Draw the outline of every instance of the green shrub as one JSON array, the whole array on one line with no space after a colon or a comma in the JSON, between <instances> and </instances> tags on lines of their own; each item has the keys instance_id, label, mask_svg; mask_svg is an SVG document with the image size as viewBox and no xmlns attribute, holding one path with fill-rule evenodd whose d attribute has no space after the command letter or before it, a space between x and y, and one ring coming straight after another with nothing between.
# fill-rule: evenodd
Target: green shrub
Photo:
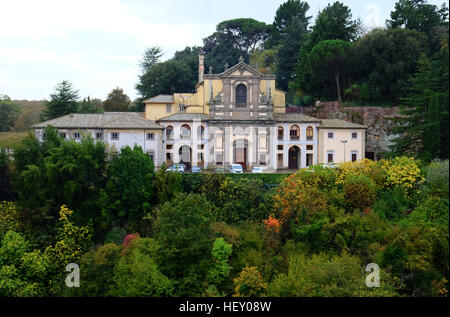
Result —
<instances>
[{"instance_id":1,"label":"green shrub","mask_svg":"<svg viewBox=\"0 0 450 317\"><path fill-rule=\"evenodd\" d=\"M113 243L121 245L124 241L125 236L127 235L127 231L123 227L119 227L115 226L117 227L113 227L108 233L105 239L104 244Z\"/></svg>"},{"instance_id":2,"label":"green shrub","mask_svg":"<svg viewBox=\"0 0 450 317\"><path fill-rule=\"evenodd\" d=\"M380 198L374 203L373 210L379 214L382 218L396 221L400 219L411 207L411 200L405 196L403 189L399 187L396 187L391 190L380 193Z\"/></svg>"},{"instance_id":3,"label":"green shrub","mask_svg":"<svg viewBox=\"0 0 450 317\"><path fill-rule=\"evenodd\" d=\"M299 254L290 258L288 272L280 274L269 285L267 291L267 296L280 297L309 297L320 296L324 297L375 296L397 296L392 278L382 270L380 273L380 279L382 282L380 287L368 288L365 283L366 275L363 264L358 257L345 254L338 256L332 256L322 253L320 254L315 254L310 257Z\"/></svg>"},{"instance_id":4,"label":"green shrub","mask_svg":"<svg viewBox=\"0 0 450 317\"><path fill-rule=\"evenodd\" d=\"M344 197L346 205L352 210L358 210L363 211L374 203L376 196L375 184L373 182L370 178L364 175L349 175L345 180L343 186Z\"/></svg>"},{"instance_id":5,"label":"green shrub","mask_svg":"<svg viewBox=\"0 0 450 317\"><path fill-rule=\"evenodd\" d=\"M449 160L443 161L435 161L430 164L426 169L425 190L426 194L434 195L438 195L442 197L449 197Z\"/></svg>"}]
</instances>

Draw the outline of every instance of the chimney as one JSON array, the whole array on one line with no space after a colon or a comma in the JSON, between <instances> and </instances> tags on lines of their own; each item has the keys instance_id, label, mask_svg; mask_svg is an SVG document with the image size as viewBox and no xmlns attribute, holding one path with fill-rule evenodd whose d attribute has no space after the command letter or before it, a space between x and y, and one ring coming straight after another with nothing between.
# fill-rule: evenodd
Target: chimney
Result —
<instances>
[{"instance_id":1,"label":"chimney","mask_svg":"<svg viewBox=\"0 0 450 317\"><path fill-rule=\"evenodd\" d=\"M204 57L203 53L200 53L199 58L199 62L198 77L198 81L200 84L203 80L204 70Z\"/></svg>"}]
</instances>

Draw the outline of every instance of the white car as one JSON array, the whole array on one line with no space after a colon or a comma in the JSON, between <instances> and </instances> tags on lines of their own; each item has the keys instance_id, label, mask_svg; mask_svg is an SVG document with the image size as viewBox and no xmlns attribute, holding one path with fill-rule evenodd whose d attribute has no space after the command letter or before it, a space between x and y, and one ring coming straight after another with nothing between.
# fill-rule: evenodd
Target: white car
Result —
<instances>
[{"instance_id":1,"label":"white car","mask_svg":"<svg viewBox=\"0 0 450 317\"><path fill-rule=\"evenodd\" d=\"M252 173L263 173L263 168L261 167L256 166L252 168Z\"/></svg>"},{"instance_id":2,"label":"white car","mask_svg":"<svg viewBox=\"0 0 450 317\"><path fill-rule=\"evenodd\" d=\"M335 168L339 166L338 164L331 162L329 163L323 164L323 167L326 168Z\"/></svg>"},{"instance_id":3,"label":"white car","mask_svg":"<svg viewBox=\"0 0 450 317\"><path fill-rule=\"evenodd\" d=\"M181 165L177 165L179 164L175 165L174 165L168 168L167 171L173 172L184 173L185 171L184 167Z\"/></svg>"},{"instance_id":4,"label":"white car","mask_svg":"<svg viewBox=\"0 0 450 317\"><path fill-rule=\"evenodd\" d=\"M243 173L243 169L241 165L239 164L231 164L230 169L230 173Z\"/></svg>"}]
</instances>

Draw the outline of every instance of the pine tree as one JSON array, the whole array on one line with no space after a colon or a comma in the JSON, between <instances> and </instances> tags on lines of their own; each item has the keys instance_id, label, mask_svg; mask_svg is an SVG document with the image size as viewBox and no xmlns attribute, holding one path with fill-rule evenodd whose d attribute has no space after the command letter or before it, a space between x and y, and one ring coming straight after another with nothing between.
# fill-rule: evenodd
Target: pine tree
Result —
<instances>
[{"instance_id":1,"label":"pine tree","mask_svg":"<svg viewBox=\"0 0 450 317\"><path fill-rule=\"evenodd\" d=\"M402 98L403 103L400 107L400 114L402 115L394 129L394 133L399 135L394 141L392 148L394 155L399 155L410 154L427 161L439 157L441 132L440 123L442 114L440 93L436 74L433 70L430 61L423 53L419 58L417 72L410 80L411 85L406 98Z\"/></svg>"},{"instance_id":2,"label":"pine tree","mask_svg":"<svg viewBox=\"0 0 450 317\"><path fill-rule=\"evenodd\" d=\"M66 81L63 81L57 85L54 93L50 95L51 100L45 103L46 108L43 112L41 116L41 120L48 120L63 116L72 113L76 113L78 110L78 100L79 98L77 90L74 90L70 82Z\"/></svg>"}]
</instances>

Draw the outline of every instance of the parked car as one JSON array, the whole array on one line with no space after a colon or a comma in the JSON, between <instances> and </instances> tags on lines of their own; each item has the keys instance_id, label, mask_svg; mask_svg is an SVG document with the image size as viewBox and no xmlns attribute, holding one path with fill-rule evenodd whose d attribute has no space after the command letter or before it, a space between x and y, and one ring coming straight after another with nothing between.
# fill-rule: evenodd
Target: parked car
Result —
<instances>
[{"instance_id":1,"label":"parked car","mask_svg":"<svg viewBox=\"0 0 450 317\"><path fill-rule=\"evenodd\" d=\"M214 169L215 173L225 173L225 169L223 167L219 167Z\"/></svg>"},{"instance_id":2,"label":"parked car","mask_svg":"<svg viewBox=\"0 0 450 317\"><path fill-rule=\"evenodd\" d=\"M337 163L330 162L330 163L323 164L323 167L326 168L335 168L339 166Z\"/></svg>"},{"instance_id":3,"label":"parked car","mask_svg":"<svg viewBox=\"0 0 450 317\"><path fill-rule=\"evenodd\" d=\"M196 166L194 166L191 168L191 172L194 173L201 173L201 168Z\"/></svg>"},{"instance_id":4,"label":"parked car","mask_svg":"<svg viewBox=\"0 0 450 317\"><path fill-rule=\"evenodd\" d=\"M239 164L231 164L230 169L230 173L243 173L243 169L241 165Z\"/></svg>"},{"instance_id":5,"label":"parked car","mask_svg":"<svg viewBox=\"0 0 450 317\"><path fill-rule=\"evenodd\" d=\"M167 171L174 172L183 173L185 172L185 168L181 165L179 164L175 164L177 165L173 165L168 168Z\"/></svg>"},{"instance_id":6,"label":"parked car","mask_svg":"<svg viewBox=\"0 0 450 317\"><path fill-rule=\"evenodd\" d=\"M263 168L261 167L256 166L252 168L252 173L263 173Z\"/></svg>"}]
</instances>

